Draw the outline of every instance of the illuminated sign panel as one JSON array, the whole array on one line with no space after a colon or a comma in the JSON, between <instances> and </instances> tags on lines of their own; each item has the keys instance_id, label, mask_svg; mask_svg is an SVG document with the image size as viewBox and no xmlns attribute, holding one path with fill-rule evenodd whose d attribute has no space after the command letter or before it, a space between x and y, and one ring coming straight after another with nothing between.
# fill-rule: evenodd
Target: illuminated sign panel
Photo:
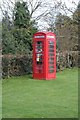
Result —
<instances>
[{"instance_id":1,"label":"illuminated sign panel","mask_svg":"<svg viewBox=\"0 0 80 120\"><path fill-rule=\"evenodd\" d=\"M45 36L36 36L33 38L45 38Z\"/></svg>"},{"instance_id":2,"label":"illuminated sign panel","mask_svg":"<svg viewBox=\"0 0 80 120\"><path fill-rule=\"evenodd\" d=\"M47 38L55 38L55 36L49 36L48 34Z\"/></svg>"}]
</instances>

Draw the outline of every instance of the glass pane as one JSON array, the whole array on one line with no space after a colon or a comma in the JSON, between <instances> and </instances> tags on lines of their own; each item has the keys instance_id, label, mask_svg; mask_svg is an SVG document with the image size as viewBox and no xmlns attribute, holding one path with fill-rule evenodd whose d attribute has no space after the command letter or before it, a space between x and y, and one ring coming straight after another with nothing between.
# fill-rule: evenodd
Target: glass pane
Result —
<instances>
[{"instance_id":1,"label":"glass pane","mask_svg":"<svg viewBox=\"0 0 80 120\"><path fill-rule=\"evenodd\" d=\"M53 49L49 49L49 52L54 52L54 50Z\"/></svg>"},{"instance_id":2,"label":"glass pane","mask_svg":"<svg viewBox=\"0 0 80 120\"><path fill-rule=\"evenodd\" d=\"M43 48L43 42L41 41L37 41L36 44L36 53L37 51L36 56L36 64L42 64L43 62L43 52L42 54Z\"/></svg>"},{"instance_id":3,"label":"glass pane","mask_svg":"<svg viewBox=\"0 0 80 120\"><path fill-rule=\"evenodd\" d=\"M49 52L49 56L53 56L54 54L55 53Z\"/></svg>"},{"instance_id":4,"label":"glass pane","mask_svg":"<svg viewBox=\"0 0 80 120\"><path fill-rule=\"evenodd\" d=\"M55 59L50 57L49 60L49 61L53 61Z\"/></svg>"},{"instance_id":5,"label":"glass pane","mask_svg":"<svg viewBox=\"0 0 80 120\"><path fill-rule=\"evenodd\" d=\"M53 49L53 45L49 45L49 48Z\"/></svg>"},{"instance_id":6,"label":"glass pane","mask_svg":"<svg viewBox=\"0 0 80 120\"><path fill-rule=\"evenodd\" d=\"M49 44L52 45L55 43L53 41L49 41Z\"/></svg>"},{"instance_id":7,"label":"glass pane","mask_svg":"<svg viewBox=\"0 0 80 120\"><path fill-rule=\"evenodd\" d=\"M49 62L49 64L54 64L54 62Z\"/></svg>"},{"instance_id":8,"label":"glass pane","mask_svg":"<svg viewBox=\"0 0 80 120\"><path fill-rule=\"evenodd\" d=\"M49 66L49 68L53 68L53 66Z\"/></svg>"},{"instance_id":9,"label":"glass pane","mask_svg":"<svg viewBox=\"0 0 80 120\"><path fill-rule=\"evenodd\" d=\"M42 52L42 46L43 48L42 41L37 41L36 44L36 52Z\"/></svg>"},{"instance_id":10,"label":"glass pane","mask_svg":"<svg viewBox=\"0 0 80 120\"><path fill-rule=\"evenodd\" d=\"M42 44L42 41L37 41L37 44Z\"/></svg>"},{"instance_id":11,"label":"glass pane","mask_svg":"<svg viewBox=\"0 0 80 120\"><path fill-rule=\"evenodd\" d=\"M55 71L53 70L49 70L49 73L53 73Z\"/></svg>"},{"instance_id":12,"label":"glass pane","mask_svg":"<svg viewBox=\"0 0 80 120\"><path fill-rule=\"evenodd\" d=\"M48 46L49 44L48 53L49 51L49 55L48 62L49 60L48 64L49 62L49 68L48 66L49 72L49 73L53 73L54 71L54 56L53 58L54 54L54 42L52 41L47 42L49 43Z\"/></svg>"},{"instance_id":13,"label":"glass pane","mask_svg":"<svg viewBox=\"0 0 80 120\"><path fill-rule=\"evenodd\" d=\"M42 64L43 60L43 55L41 54L36 54L36 58L37 64Z\"/></svg>"}]
</instances>

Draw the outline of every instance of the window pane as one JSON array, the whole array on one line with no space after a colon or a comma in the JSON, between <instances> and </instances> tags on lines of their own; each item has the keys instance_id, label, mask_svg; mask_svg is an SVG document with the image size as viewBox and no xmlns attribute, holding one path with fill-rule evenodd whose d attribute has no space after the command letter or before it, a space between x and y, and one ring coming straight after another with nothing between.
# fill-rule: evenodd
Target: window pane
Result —
<instances>
[{"instance_id":1,"label":"window pane","mask_svg":"<svg viewBox=\"0 0 80 120\"><path fill-rule=\"evenodd\" d=\"M36 44L36 64L42 64L43 62L43 52L42 54L43 50L43 42L41 41L37 41Z\"/></svg>"},{"instance_id":2,"label":"window pane","mask_svg":"<svg viewBox=\"0 0 80 120\"><path fill-rule=\"evenodd\" d=\"M49 70L49 73L53 73L55 71L53 70Z\"/></svg>"},{"instance_id":3,"label":"window pane","mask_svg":"<svg viewBox=\"0 0 80 120\"><path fill-rule=\"evenodd\" d=\"M49 52L54 52L54 50L53 49L49 49Z\"/></svg>"},{"instance_id":4,"label":"window pane","mask_svg":"<svg viewBox=\"0 0 80 120\"><path fill-rule=\"evenodd\" d=\"M49 41L48 43L49 47L48 48L49 55L48 62L49 60L48 64L49 62L49 68L48 66L49 72L49 73L53 73L54 71L54 57L53 59L54 53L54 42L53 41Z\"/></svg>"},{"instance_id":5,"label":"window pane","mask_svg":"<svg viewBox=\"0 0 80 120\"><path fill-rule=\"evenodd\" d=\"M54 62L49 62L49 64L54 64Z\"/></svg>"},{"instance_id":6,"label":"window pane","mask_svg":"<svg viewBox=\"0 0 80 120\"><path fill-rule=\"evenodd\" d=\"M53 68L53 66L49 66L49 68Z\"/></svg>"}]
</instances>

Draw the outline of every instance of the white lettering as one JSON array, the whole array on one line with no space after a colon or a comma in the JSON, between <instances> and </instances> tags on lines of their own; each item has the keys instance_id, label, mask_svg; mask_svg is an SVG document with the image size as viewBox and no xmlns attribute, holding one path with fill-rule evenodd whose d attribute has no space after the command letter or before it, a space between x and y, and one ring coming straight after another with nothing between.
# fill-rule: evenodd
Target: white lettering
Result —
<instances>
[{"instance_id":1,"label":"white lettering","mask_svg":"<svg viewBox=\"0 0 80 120\"><path fill-rule=\"evenodd\" d=\"M45 38L45 36L35 36L35 38Z\"/></svg>"},{"instance_id":2,"label":"white lettering","mask_svg":"<svg viewBox=\"0 0 80 120\"><path fill-rule=\"evenodd\" d=\"M55 36L47 36L47 38L55 38Z\"/></svg>"}]
</instances>

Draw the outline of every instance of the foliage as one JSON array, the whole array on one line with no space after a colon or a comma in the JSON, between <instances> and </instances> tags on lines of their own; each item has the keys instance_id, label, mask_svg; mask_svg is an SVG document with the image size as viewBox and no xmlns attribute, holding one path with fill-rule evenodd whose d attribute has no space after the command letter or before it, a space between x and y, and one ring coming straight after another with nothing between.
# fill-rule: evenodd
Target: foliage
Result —
<instances>
[{"instance_id":1,"label":"foliage","mask_svg":"<svg viewBox=\"0 0 80 120\"><path fill-rule=\"evenodd\" d=\"M72 50L77 51L79 49L78 40L78 33L79 35L78 30L79 32L78 28L80 15L79 14L79 8L80 4L79 6L80 2L77 7L77 4L76 7L75 11L73 11L69 8L67 7L65 3L63 5L61 2L59 6L56 6L56 8L50 8L50 13L46 18L48 19L46 20L49 26L49 29L47 30L54 31L56 33L57 43L57 50L60 51L74 51ZM69 12L73 15L72 16L68 16L68 14L67 13ZM61 11L59 11L58 9L63 10ZM76 4L75 1L74 4ZM66 13L66 10L68 12ZM63 11L64 11L65 12L61 12ZM56 11L57 8L57 12ZM63 13L65 13L67 14L65 14Z\"/></svg>"},{"instance_id":2,"label":"foliage","mask_svg":"<svg viewBox=\"0 0 80 120\"><path fill-rule=\"evenodd\" d=\"M28 2L16 2L15 4L13 16L13 17L12 21L9 16L7 11L6 10L3 18L2 21L2 40L3 38L2 45L2 53L5 54L13 54L27 56L31 51L32 53L32 38L33 34L37 31L36 24L36 22L35 21L31 19L32 15L37 8L41 6L42 2L36 4L34 11L32 8L32 13L30 13L27 3ZM78 5L78 7L73 14L72 18L66 15L59 14L56 16L56 20L54 20L53 20L55 15L48 17L46 15L46 17L49 21L50 26L49 30L53 31L56 33L57 43L57 48L58 52L61 51L62 51L62 55L63 56L59 55L59 60L57 63L57 71L58 69L62 70L64 67L65 65L65 68L70 66L70 62L66 59L62 59L64 58L64 56L63 52L66 51L68 52L73 50L77 52L78 48L78 24L79 16L78 18L79 12L79 7L80 5ZM27 57L25 57L25 61L24 62L24 57L22 58L18 58L18 60L13 61L13 60L11 57L10 59L6 58L3 59L4 64L3 65L3 72L4 72L3 76L19 75L20 75L20 71L22 72L21 74L23 74L25 70L24 71L23 66L25 67L24 68L29 65L25 62L28 62L31 68L30 67L30 71L26 71L25 73L32 72L32 65L30 61L30 64ZM77 63L77 58L73 57L74 59L74 65L72 66L77 66L78 62ZM16 61L18 61L18 64L16 70L14 70L15 66L16 66ZM21 66L21 62L19 60L20 59L24 65L23 64ZM30 4L32 5L32 0ZM76 56L74 55L76 54L72 55L70 56ZM32 61L32 58L29 60ZM15 63L15 64L14 65L11 63ZM17 59L17 58L18 57L14 58ZM12 69L13 71L10 70ZM55 23L53 22L55 21ZM51 25L50 23L51 21ZM75 61L76 59L76 63ZM53 14L53 11L52 12ZM76 55L77 57L77 54ZM15 71L17 72L14 72Z\"/></svg>"},{"instance_id":3,"label":"foliage","mask_svg":"<svg viewBox=\"0 0 80 120\"><path fill-rule=\"evenodd\" d=\"M27 4L28 3L24 2L23 3L17 2L15 6L14 21L14 25L15 27L13 33L15 38L18 43L18 46L22 53L22 51L26 51L25 52L28 50L32 51L32 35L38 30L34 27L35 21L31 21L30 16L29 10L28 9Z\"/></svg>"},{"instance_id":4,"label":"foliage","mask_svg":"<svg viewBox=\"0 0 80 120\"><path fill-rule=\"evenodd\" d=\"M4 78L12 76L18 76L27 74L32 73L32 53L30 53L26 55L19 55L21 54L15 55L9 55L11 54L7 55L4 55L2 61L3 77ZM69 51L65 52L62 53L62 52L57 53L57 62L56 67L57 65L57 71L60 71L65 69L68 68L78 67L78 53L79 55L78 51L74 51L68 52Z\"/></svg>"},{"instance_id":5,"label":"foliage","mask_svg":"<svg viewBox=\"0 0 80 120\"><path fill-rule=\"evenodd\" d=\"M3 53L4 54L10 54L8 53L16 54L20 54L29 53L27 52L32 51L32 38L33 34L37 31L37 28L35 26L35 21L32 21L30 18L30 14L28 9L27 4L26 2L16 2L14 10L13 18L12 21L9 17L7 11L5 14L2 21L2 28L3 26L2 32L2 36L3 40L2 44L3 48L2 47Z\"/></svg>"},{"instance_id":6,"label":"foliage","mask_svg":"<svg viewBox=\"0 0 80 120\"><path fill-rule=\"evenodd\" d=\"M14 25L18 27L18 28L25 27L23 28L28 28L30 21L30 16L28 8L26 4L26 2L20 3L21 2L16 2L15 6L14 19Z\"/></svg>"},{"instance_id":7,"label":"foliage","mask_svg":"<svg viewBox=\"0 0 80 120\"><path fill-rule=\"evenodd\" d=\"M17 54L19 55L4 55L2 61L2 65L3 73L2 74L3 78L13 76L18 76L27 74L32 73L32 58L31 54L29 54L26 56L27 55L23 55Z\"/></svg>"},{"instance_id":8,"label":"foliage","mask_svg":"<svg viewBox=\"0 0 80 120\"><path fill-rule=\"evenodd\" d=\"M78 118L78 69L76 68L74 69L68 69L57 73L57 78L54 80L48 81L42 80L38 80L32 79L32 75L23 76L19 77L13 77L2 81L3 93L2 100L3 98L3 118Z\"/></svg>"},{"instance_id":9,"label":"foliage","mask_svg":"<svg viewBox=\"0 0 80 120\"><path fill-rule=\"evenodd\" d=\"M3 54L14 53L15 51L14 52L15 49L15 45L14 47L15 41L15 40L11 32L12 27L9 16L8 15L7 10L5 13L5 17L3 17L2 22L2 52Z\"/></svg>"},{"instance_id":10,"label":"foliage","mask_svg":"<svg viewBox=\"0 0 80 120\"><path fill-rule=\"evenodd\" d=\"M56 18L55 26L56 28L57 39L58 45L58 49L61 51L66 51L66 50L70 51L74 50L79 50L77 48L75 49L75 45L79 44L78 43L78 25L74 23L74 19L71 18L65 15L59 14Z\"/></svg>"}]
</instances>

